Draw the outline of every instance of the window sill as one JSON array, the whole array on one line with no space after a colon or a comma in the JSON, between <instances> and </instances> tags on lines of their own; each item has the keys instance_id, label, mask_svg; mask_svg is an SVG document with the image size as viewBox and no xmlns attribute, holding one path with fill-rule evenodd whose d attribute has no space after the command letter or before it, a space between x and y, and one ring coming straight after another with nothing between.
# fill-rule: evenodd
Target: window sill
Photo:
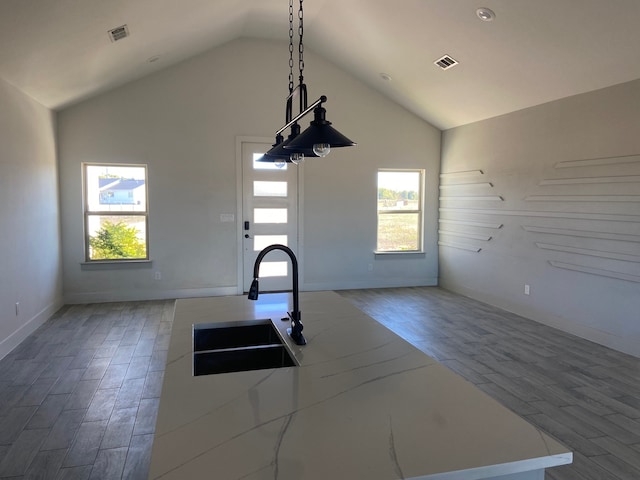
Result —
<instances>
[{"instance_id":1,"label":"window sill","mask_svg":"<svg viewBox=\"0 0 640 480\"><path fill-rule=\"evenodd\" d=\"M109 260L84 262L80 262L81 270L108 270L122 268L151 268L153 260L149 259L136 259L134 260Z\"/></svg>"},{"instance_id":2,"label":"window sill","mask_svg":"<svg viewBox=\"0 0 640 480\"><path fill-rule=\"evenodd\" d=\"M426 254L424 251L374 251L374 256L377 258L397 256L414 256L424 258Z\"/></svg>"}]
</instances>

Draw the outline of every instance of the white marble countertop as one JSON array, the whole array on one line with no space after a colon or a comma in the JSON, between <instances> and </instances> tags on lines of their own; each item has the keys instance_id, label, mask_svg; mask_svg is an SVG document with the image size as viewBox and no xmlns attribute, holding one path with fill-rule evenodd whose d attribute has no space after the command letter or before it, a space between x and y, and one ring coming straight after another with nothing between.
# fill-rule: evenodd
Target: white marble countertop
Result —
<instances>
[{"instance_id":1,"label":"white marble countertop","mask_svg":"<svg viewBox=\"0 0 640 480\"><path fill-rule=\"evenodd\" d=\"M149 479L280 479L284 480L329 479L478 479L517 474L572 462L572 452L428 356L418 350L333 292L302 292L299 299L307 345L302 347L287 343L301 366L193 377L192 372L192 324L271 318L283 333L289 323L280 321L288 309L289 294L262 294L256 303L244 297L216 297L178 300L157 420Z\"/></svg>"}]
</instances>

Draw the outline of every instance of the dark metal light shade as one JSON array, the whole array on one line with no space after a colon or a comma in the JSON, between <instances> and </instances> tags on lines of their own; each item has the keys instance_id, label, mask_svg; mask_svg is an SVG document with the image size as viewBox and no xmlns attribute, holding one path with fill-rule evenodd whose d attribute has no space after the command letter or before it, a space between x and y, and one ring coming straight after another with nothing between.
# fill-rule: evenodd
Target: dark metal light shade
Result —
<instances>
[{"instance_id":1,"label":"dark metal light shade","mask_svg":"<svg viewBox=\"0 0 640 480\"><path fill-rule=\"evenodd\" d=\"M354 146L357 144L339 132L331 126L331 122L327 121L325 117L327 111L321 106L314 108L314 119L308 128L294 139L285 145L284 149L293 152L305 152L309 150L313 152L313 145L329 144L331 148L338 147Z\"/></svg>"},{"instance_id":2,"label":"dark metal light shade","mask_svg":"<svg viewBox=\"0 0 640 480\"><path fill-rule=\"evenodd\" d=\"M287 139L283 141L281 135L276 138L276 142L269 151L257 160L261 162L286 162L291 163L292 161L290 158L293 153L303 153L305 157L317 157L312 148L293 151L286 148L286 146L300 134L300 128L299 124L295 123L291 127L291 132Z\"/></svg>"},{"instance_id":3,"label":"dark metal light shade","mask_svg":"<svg viewBox=\"0 0 640 480\"><path fill-rule=\"evenodd\" d=\"M279 134L276 137L275 142L272 146L272 148L261 157L255 160L261 162L282 162L286 160L283 152L281 156L276 156L276 147L281 146L284 140L283 135ZM270 152L274 152L273 154Z\"/></svg>"}]
</instances>

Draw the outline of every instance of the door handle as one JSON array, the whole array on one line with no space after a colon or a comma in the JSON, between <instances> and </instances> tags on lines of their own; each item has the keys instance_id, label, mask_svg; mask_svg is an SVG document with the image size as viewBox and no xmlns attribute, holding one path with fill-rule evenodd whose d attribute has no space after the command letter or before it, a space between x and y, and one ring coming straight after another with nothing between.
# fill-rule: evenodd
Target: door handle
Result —
<instances>
[{"instance_id":1,"label":"door handle","mask_svg":"<svg viewBox=\"0 0 640 480\"><path fill-rule=\"evenodd\" d=\"M250 229L250 222L248 221L244 221L244 230L247 231Z\"/></svg>"}]
</instances>

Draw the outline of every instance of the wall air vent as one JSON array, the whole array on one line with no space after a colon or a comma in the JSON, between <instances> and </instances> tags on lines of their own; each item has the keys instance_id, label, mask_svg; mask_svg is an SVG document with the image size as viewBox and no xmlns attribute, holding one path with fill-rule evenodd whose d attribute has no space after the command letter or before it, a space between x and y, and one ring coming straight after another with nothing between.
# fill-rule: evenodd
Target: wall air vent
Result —
<instances>
[{"instance_id":1,"label":"wall air vent","mask_svg":"<svg viewBox=\"0 0 640 480\"><path fill-rule=\"evenodd\" d=\"M445 55L440 58L433 63L438 66L444 70L446 70L455 66L456 65L458 65L458 61L457 61L450 56L449 55Z\"/></svg>"},{"instance_id":2,"label":"wall air vent","mask_svg":"<svg viewBox=\"0 0 640 480\"><path fill-rule=\"evenodd\" d=\"M129 31L127 26L126 24L121 26L120 26L110 30L108 32L111 42L115 42L123 39L129 36Z\"/></svg>"}]
</instances>

